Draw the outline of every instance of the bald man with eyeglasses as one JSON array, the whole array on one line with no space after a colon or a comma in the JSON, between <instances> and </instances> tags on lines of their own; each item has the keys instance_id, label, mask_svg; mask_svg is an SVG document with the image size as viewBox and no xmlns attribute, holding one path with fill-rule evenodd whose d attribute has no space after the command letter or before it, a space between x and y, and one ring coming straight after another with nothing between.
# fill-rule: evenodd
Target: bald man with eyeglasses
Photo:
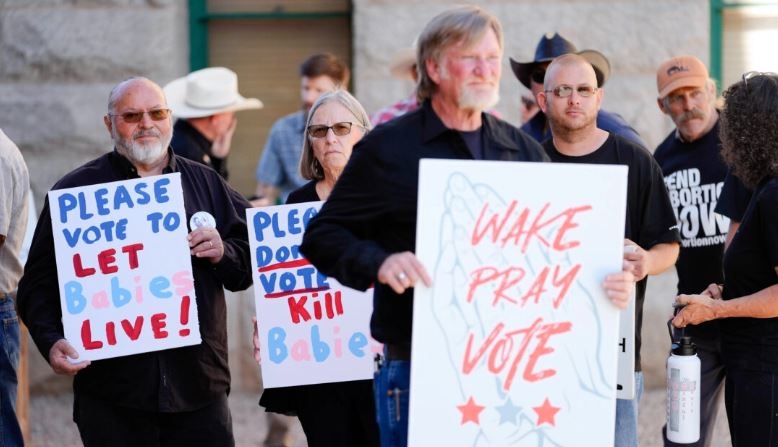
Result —
<instances>
[{"instance_id":1,"label":"bald man with eyeglasses","mask_svg":"<svg viewBox=\"0 0 778 447\"><path fill-rule=\"evenodd\" d=\"M624 268L633 272L636 281L635 306L635 382L636 396L633 400L617 399L615 447L630 447L638 445L637 434L638 405L643 386L640 357L642 314L648 275L656 275L671 267L676 261L679 251L679 236L675 217L659 166L646 149L624 138L597 127L597 116L605 91L599 87L593 66L583 57L575 54L566 54L551 61L545 76L543 90L537 96L540 108L547 116L552 137L542 144L552 162L597 164L620 164L629 166L625 234Z\"/></svg>"},{"instance_id":2,"label":"bald man with eyeglasses","mask_svg":"<svg viewBox=\"0 0 778 447\"><path fill-rule=\"evenodd\" d=\"M566 54L576 54L582 56L592 65L597 77L597 88L603 87L611 73L610 63L606 56L598 51L590 49L578 50L576 46L558 33L549 33L541 37L537 45L534 59L526 62L520 62L512 58L510 60L512 71L521 84L530 90L532 96L536 101L537 96L543 89L544 78L549 65L554 58ZM615 134L623 136L639 145L646 146L637 131L618 114L604 110L599 110L597 117L597 125L602 129ZM539 142L543 142L551 136L547 118L543 112L539 111L523 122L521 129Z\"/></svg>"}]
</instances>

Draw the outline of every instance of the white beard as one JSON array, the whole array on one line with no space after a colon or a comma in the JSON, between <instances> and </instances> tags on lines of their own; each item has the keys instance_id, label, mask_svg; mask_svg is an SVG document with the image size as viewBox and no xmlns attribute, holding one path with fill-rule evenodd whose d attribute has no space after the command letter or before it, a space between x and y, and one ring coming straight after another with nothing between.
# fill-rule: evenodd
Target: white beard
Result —
<instances>
[{"instance_id":1,"label":"white beard","mask_svg":"<svg viewBox=\"0 0 778 447\"><path fill-rule=\"evenodd\" d=\"M132 139L130 140L120 138L115 131L112 131L112 136L119 151L129 159L134 164L146 165L154 163L164 156L172 138L172 133L166 135L162 135L157 131L138 131L134 133ZM158 137L158 141L146 144L138 143L134 139L146 132Z\"/></svg>"},{"instance_id":2,"label":"white beard","mask_svg":"<svg viewBox=\"0 0 778 447\"><path fill-rule=\"evenodd\" d=\"M492 87L490 92L481 92L471 89L466 86L462 89L457 99L459 108L473 110L484 111L489 109L496 105L499 101L499 85ZM450 74L446 66L442 64L440 72L441 79L447 80L450 79Z\"/></svg>"},{"instance_id":3,"label":"white beard","mask_svg":"<svg viewBox=\"0 0 778 447\"><path fill-rule=\"evenodd\" d=\"M497 88L493 88L490 93L477 93L466 88L460 95L459 100L459 107L466 109L473 109L483 111L490 109L499 102L499 92Z\"/></svg>"}]
</instances>

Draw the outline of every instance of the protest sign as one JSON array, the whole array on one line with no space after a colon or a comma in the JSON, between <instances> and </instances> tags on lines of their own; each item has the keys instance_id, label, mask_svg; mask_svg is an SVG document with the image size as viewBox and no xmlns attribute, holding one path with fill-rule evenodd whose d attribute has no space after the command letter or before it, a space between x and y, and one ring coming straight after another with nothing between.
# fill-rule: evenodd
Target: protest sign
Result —
<instances>
[{"instance_id":1,"label":"protest sign","mask_svg":"<svg viewBox=\"0 0 778 447\"><path fill-rule=\"evenodd\" d=\"M79 353L79 360L95 360L197 344L201 342L194 288L180 173L50 191L48 195L50 207L65 336Z\"/></svg>"},{"instance_id":2,"label":"protest sign","mask_svg":"<svg viewBox=\"0 0 778 447\"><path fill-rule=\"evenodd\" d=\"M633 293L628 307L620 312L618 339L617 376L617 398L629 400L634 399L635 395L635 329L636 307L635 292L633 288Z\"/></svg>"},{"instance_id":3,"label":"protest sign","mask_svg":"<svg viewBox=\"0 0 778 447\"><path fill-rule=\"evenodd\" d=\"M372 288L364 292L351 289L322 274L300 254L299 249L305 227L320 208L323 202L306 203L247 209L247 216L254 282L255 300L259 333L263 383L266 388L367 379L372 379L374 354L380 351L380 345L370 338L369 321L372 310Z\"/></svg>"},{"instance_id":4,"label":"protest sign","mask_svg":"<svg viewBox=\"0 0 778 447\"><path fill-rule=\"evenodd\" d=\"M601 285L606 275L622 270L627 168L622 166L446 160L421 160L420 169L416 254L433 276L432 288L417 285L414 301L409 438L411 446L447 445L532 446L612 445L614 433L619 310L607 298Z\"/></svg>"}]
</instances>

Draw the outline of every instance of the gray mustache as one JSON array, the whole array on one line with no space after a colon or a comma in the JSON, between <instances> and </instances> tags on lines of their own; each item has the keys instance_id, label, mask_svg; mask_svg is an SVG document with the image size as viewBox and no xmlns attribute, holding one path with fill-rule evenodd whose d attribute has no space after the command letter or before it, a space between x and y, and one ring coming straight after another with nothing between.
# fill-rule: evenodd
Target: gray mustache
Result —
<instances>
[{"instance_id":1,"label":"gray mustache","mask_svg":"<svg viewBox=\"0 0 778 447\"><path fill-rule=\"evenodd\" d=\"M693 109L686 112L683 112L680 116L680 121L684 122L693 119L701 119L705 118L705 117L704 113L700 110L696 108Z\"/></svg>"}]
</instances>

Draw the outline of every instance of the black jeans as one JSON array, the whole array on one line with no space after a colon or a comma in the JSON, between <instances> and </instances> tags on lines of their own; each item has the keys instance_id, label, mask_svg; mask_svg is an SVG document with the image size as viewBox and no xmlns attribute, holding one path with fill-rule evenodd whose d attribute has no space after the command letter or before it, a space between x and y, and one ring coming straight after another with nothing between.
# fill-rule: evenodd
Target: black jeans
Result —
<instances>
[{"instance_id":1,"label":"black jeans","mask_svg":"<svg viewBox=\"0 0 778 447\"><path fill-rule=\"evenodd\" d=\"M122 446L167 447L214 446L234 447L231 416L226 394L210 405L193 411L170 413L151 412L117 406L103 400L83 395L76 395L74 401L74 419L85 447Z\"/></svg>"},{"instance_id":2,"label":"black jeans","mask_svg":"<svg viewBox=\"0 0 778 447\"><path fill-rule=\"evenodd\" d=\"M728 368L725 389L725 402L733 447L748 447L752 446L769 447L778 447L778 373L735 368Z\"/></svg>"},{"instance_id":3,"label":"black jeans","mask_svg":"<svg viewBox=\"0 0 778 447\"><path fill-rule=\"evenodd\" d=\"M733 447L778 447L778 350L773 339L756 342L729 341L725 339L721 346L727 376L725 384L725 403Z\"/></svg>"}]
</instances>

